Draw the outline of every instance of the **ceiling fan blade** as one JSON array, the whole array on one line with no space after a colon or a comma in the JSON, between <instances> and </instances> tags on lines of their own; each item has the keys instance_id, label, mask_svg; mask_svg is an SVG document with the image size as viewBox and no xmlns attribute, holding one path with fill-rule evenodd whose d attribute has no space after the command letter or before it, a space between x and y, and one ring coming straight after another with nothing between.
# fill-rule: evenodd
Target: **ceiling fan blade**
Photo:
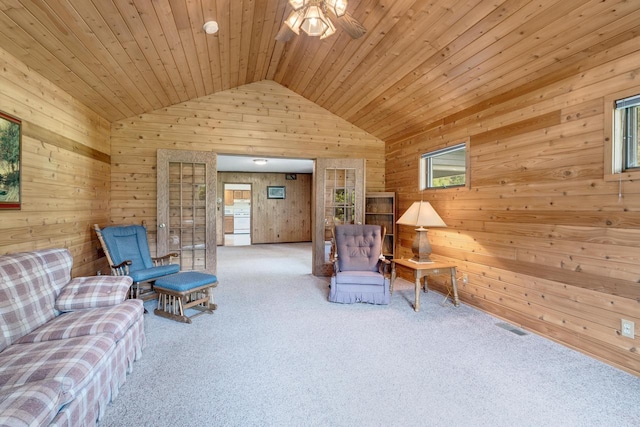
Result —
<instances>
[{"instance_id":1,"label":"ceiling fan blade","mask_svg":"<svg viewBox=\"0 0 640 427\"><path fill-rule=\"evenodd\" d=\"M283 23L275 38L276 41L287 42L291 39L291 37L295 34L286 23Z\"/></svg>"},{"instance_id":2,"label":"ceiling fan blade","mask_svg":"<svg viewBox=\"0 0 640 427\"><path fill-rule=\"evenodd\" d=\"M367 31L365 27L351 15L347 12L341 17L336 17L336 20L339 26L354 39L359 38L364 35Z\"/></svg>"}]
</instances>

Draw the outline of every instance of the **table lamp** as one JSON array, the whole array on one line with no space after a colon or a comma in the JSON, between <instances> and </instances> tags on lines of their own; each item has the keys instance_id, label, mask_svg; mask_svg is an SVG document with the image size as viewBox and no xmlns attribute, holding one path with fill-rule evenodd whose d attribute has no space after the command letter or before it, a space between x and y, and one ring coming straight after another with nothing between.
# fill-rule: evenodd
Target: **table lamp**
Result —
<instances>
[{"instance_id":1,"label":"table lamp","mask_svg":"<svg viewBox=\"0 0 640 427\"><path fill-rule=\"evenodd\" d=\"M412 251L415 256L410 260L417 263L431 263L434 261L429 258L432 249L427 236L428 229L424 227L446 227L446 225L430 204L429 202L419 201L421 202L414 202L410 207L399 219L396 223L402 225L406 225L417 226L416 230L416 235L413 242Z\"/></svg>"}]
</instances>

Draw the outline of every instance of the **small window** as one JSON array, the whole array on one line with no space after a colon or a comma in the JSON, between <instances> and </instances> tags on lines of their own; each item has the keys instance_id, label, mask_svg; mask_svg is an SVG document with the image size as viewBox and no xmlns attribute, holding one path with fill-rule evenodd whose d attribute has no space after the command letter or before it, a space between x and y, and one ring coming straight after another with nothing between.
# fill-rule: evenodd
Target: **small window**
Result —
<instances>
[{"instance_id":1,"label":"small window","mask_svg":"<svg viewBox=\"0 0 640 427\"><path fill-rule=\"evenodd\" d=\"M614 142L614 168L615 172L620 172L640 169L639 145L640 143L638 136L640 127L640 95L637 95L617 100L615 102L613 130Z\"/></svg>"},{"instance_id":2,"label":"small window","mask_svg":"<svg viewBox=\"0 0 640 427\"><path fill-rule=\"evenodd\" d=\"M420 164L421 184L421 189L436 188L445 188L462 186L466 186L466 143L462 143L457 145L431 152L422 155Z\"/></svg>"}]
</instances>

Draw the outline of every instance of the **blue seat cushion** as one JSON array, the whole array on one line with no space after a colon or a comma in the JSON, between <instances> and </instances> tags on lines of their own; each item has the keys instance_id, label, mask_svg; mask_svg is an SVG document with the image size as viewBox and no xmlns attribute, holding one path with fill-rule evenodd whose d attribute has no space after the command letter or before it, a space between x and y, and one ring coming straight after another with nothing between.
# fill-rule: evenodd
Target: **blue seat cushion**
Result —
<instances>
[{"instance_id":1,"label":"blue seat cushion","mask_svg":"<svg viewBox=\"0 0 640 427\"><path fill-rule=\"evenodd\" d=\"M217 282L217 276L209 274L191 271L193 272L182 272L156 280L155 285L156 289L158 287L178 292L184 292L199 287Z\"/></svg>"},{"instance_id":2,"label":"blue seat cushion","mask_svg":"<svg viewBox=\"0 0 640 427\"><path fill-rule=\"evenodd\" d=\"M152 268L153 264L148 245L146 228L139 225L130 225L126 226L113 226L105 227L101 232L102 236L115 266L127 260L132 261L128 271L137 271Z\"/></svg>"},{"instance_id":3,"label":"blue seat cushion","mask_svg":"<svg viewBox=\"0 0 640 427\"><path fill-rule=\"evenodd\" d=\"M147 281L160 277L174 274L179 272L180 266L176 264L169 264L167 265L158 266L150 268L133 271L131 271L129 275L135 283Z\"/></svg>"}]
</instances>

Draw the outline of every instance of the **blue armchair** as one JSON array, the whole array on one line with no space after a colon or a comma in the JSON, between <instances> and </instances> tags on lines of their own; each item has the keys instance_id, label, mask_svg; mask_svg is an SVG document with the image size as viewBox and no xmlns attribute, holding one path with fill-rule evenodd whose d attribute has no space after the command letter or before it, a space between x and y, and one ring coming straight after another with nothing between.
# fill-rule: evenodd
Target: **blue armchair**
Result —
<instances>
[{"instance_id":1,"label":"blue armchair","mask_svg":"<svg viewBox=\"0 0 640 427\"><path fill-rule=\"evenodd\" d=\"M377 225L336 225L334 233L336 254L337 258L333 261L334 269L329 296L329 302L348 303L362 302L374 304L389 304L391 294L388 273L390 262L382 256L382 244L385 232L384 227Z\"/></svg>"},{"instance_id":2,"label":"blue armchair","mask_svg":"<svg viewBox=\"0 0 640 427\"><path fill-rule=\"evenodd\" d=\"M111 226L100 229L96 223L94 228L110 265L112 275L119 276L129 276L134 280L130 293L130 298L140 298L144 300L155 298L156 294L153 290L153 283L156 279L179 272L181 266L170 263L172 257L178 257L178 253L172 253L156 258L151 257L148 244L146 228L141 225Z\"/></svg>"}]
</instances>

